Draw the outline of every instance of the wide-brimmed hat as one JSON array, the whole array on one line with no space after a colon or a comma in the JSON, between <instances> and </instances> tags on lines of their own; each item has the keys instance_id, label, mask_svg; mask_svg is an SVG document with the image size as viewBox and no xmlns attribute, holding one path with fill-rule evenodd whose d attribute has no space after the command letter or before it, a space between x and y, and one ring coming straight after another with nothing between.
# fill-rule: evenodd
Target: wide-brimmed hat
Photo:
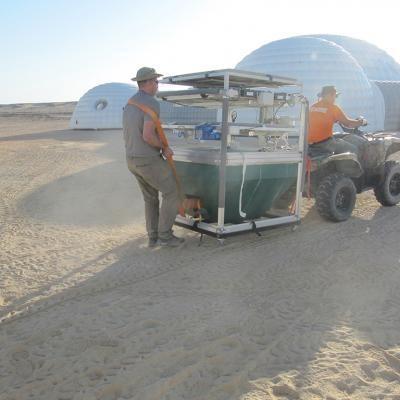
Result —
<instances>
[{"instance_id":1,"label":"wide-brimmed hat","mask_svg":"<svg viewBox=\"0 0 400 400\"><path fill-rule=\"evenodd\" d=\"M327 85L329 86L323 86L320 92L319 94L318 92L318 97L322 97L328 94L334 93L337 96L341 93L337 91L336 87L332 85Z\"/></svg>"},{"instance_id":2,"label":"wide-brimmed hat","mask_svg":"<svg viewBox=\"0 0 400 400\"><path fill-rule=\"evenodd\" d=\"M130 80L135 81L141 82L139 81L144 81L156 78L163 76L162 74L157 73L155 69L154 68L146 67L141 67L137 72L135 77Z\"/></svg>"}]
</instances>

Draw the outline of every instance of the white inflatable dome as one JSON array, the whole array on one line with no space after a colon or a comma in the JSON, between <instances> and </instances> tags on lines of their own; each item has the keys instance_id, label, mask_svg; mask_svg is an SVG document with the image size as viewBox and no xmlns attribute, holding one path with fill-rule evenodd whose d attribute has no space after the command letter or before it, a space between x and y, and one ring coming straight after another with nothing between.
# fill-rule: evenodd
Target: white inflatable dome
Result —
<instances>
[{"instance_id":1,"label":"white inflatable dome","mask_svg":"<svg viewBox=\"0 0 400 400\"><path fill-rule=\"evenodd\" d=\"M70 129L122 129L122 118L123 110L129 98L137 92L138 88L133 85L122 83L107 83L95 87L91 89L82 96L77 104L70 121ZM209 122L216 120L216 111L201 108L191 107L177 107L165 101L160 101L160 118L165 123L177 123L181 124Z\"/></svg>"},{"instance_id":2,"label":"white inflatable dome","mask_svg":"<svg viewBox=\"0 0 400 400\"><path fill-rule=\"evenodd\" d=\"M381 49L374 45L362 40L344 36L323 34L324 35L313 35L311 36L321 38L335 43L343 48L351 54L357 61L362 68L364 72L370 80L391 81L400 81L400 66L391 56Z\"/></svg>"},{"instance_id":3,"label":"white inflatable dome","mask_svg":"<svg viewBox=\"0 0 400 400\"><path fill-rule=\"evenodd\" d=\"M77 104L70 121L70 129L122 129L122 115L123 109L129 98L137 92L137 87L133 85L122 83L105 83L91 89L82 96Z\"/></svg>"},{"instance_id":4,"label":"white inflatable dome","mask_svg":"<svg viewBox=\"0 0 400 400\"><path fill-rule=\"evenodd\" d=\"M386 67L379 66L379 56L386 54L368 43L354 39L337 36L319 35L293 37L269 43L252 52L236 65L236 69L255 71L297 78L303 85L303 92L312 104L317 100L317 94L323 85L335 85L341 93L337 102L349 117L355 118L361 115L369 120L369 130L379 130L384 129L385 113L385 105L383 95L376 85L370 80L370 76L385 80L395 78L398 65L388 54L384 61ZM368 65L369 51L375 61Z\"/></svg>"}]
</instances>

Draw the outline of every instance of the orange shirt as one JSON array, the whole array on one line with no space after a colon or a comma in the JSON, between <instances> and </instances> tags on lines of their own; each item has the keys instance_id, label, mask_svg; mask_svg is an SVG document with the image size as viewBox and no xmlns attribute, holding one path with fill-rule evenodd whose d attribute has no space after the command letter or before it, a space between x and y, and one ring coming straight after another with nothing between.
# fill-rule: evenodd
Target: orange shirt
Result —
<instances>
[{"instance_id":1,"label":"orange shirt","mask_svg":"<svg viewBox=\"0 0 400 400\"><path fill-rule=\"evenodd\" d=\"M310 106L309 117L309 122L308 143L314 143L322 141L332 137L333 131L333 126L336 122L345 120L346 117L341 108L334 104L327 103L322 100Z\"/></svg>"}]
</instances>

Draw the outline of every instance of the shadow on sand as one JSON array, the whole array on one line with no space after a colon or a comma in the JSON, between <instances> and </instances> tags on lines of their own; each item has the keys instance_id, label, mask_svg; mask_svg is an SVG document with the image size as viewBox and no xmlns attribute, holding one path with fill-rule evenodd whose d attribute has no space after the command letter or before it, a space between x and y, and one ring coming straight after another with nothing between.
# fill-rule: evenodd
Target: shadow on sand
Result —
<instances>
[{"instance_id":1,"label":"shadow on sand","mask_svg":"<svg viewBox=\"0 0 400 400\"><path fill-rule=\"evenodd\" d=\"M49 331L54 331L67 322L72 325L77 324L82 338L94 331L103 333L112 341L113 352L104 363L105 369L132 356L136 361L118 374L118 381L131 387L133 399L137 393L156 393L160 380L170 382L171 393L180 393L182 398L198 398L197 386L202 387L204 398L232 398L232 393L223 395L226 385L231 385L236 396L254 389L248 386L247 381L268 380L277 393L286 393L286 398L297 398L277 377L295 370L304 385L311 373L310 363L327 342L342 341L345 347L349 337L336 337L335 328L339 326L360 335L368 346L382 352L390 368L398 369L400 361L383 350L400 343L400 332L395 329L395 316L388 318L388 310L393 313L393 302L400 303L400 297L396 294L398 277L396 253L398 212L396 208L379 208L371 220L353 218L342 224L330 224L321 220L317 228L305 218L303 226L293 234L286 227L264 232L261 238L251 233L229 239L226 246L221 247L208 237L201 248L195 236L189 237L186 247L179 250L147 249L142 237L118 247L70 273L80 274L92 263L97 263L113 253L116 262L77 286L35 301L35 293L12 306L17 311L23 301L31 306L16 317L20 331L28 328L33 316L36 325L47 324ZM360 242L369 248L369 255L362 255L352 264L346 263L355 249L360 250ZM133 385L131 379L146 370L146 385ZM0 323L0 331L12 324L13 316ZM190 369L189 383L177 378ZM100 345L93 339L85 342L88 349ZM374 269L381 252L388 256ZM349 387L338 381L338 388L345 392ZM76 354L69 362L77 363L82 354ZM384 232L388 240L378 243ZM66 346L73 344L66 334ZM393 287L388 287L391 275Z\"/></svg>"},{"instance_id":2,"label":"shadow on sand","mask_svg":"<svg viewBox=\"0 0 400 400\"><path fill-rule=\"evenodd\" d=\"M65 142L83 142L94 143L103 145L95 150L98 155L113 161L98 165L70 175L65 176L40 187L21 200L18 205L20 212L34 219L55 224L84 226L91 227L100 225L117 226L128 224L137 219L143 220L143 213L142 196L135 180L127 169L124 154L122 135L121 130L97 131L78 131L65 130L59 131L20 135L0 138L0 142L9 141L54 140Z\"/></svg>"}]
</instances>

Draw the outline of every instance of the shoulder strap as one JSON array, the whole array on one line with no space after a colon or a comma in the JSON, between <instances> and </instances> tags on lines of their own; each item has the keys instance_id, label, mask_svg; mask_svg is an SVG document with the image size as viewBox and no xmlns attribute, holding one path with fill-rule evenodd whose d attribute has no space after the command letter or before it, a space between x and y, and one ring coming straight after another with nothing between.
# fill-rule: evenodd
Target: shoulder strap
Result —
<instances>
[{"instance_id":1,"label":"shoulder strap","mask_svg":"<svg viewBox=\"0 0 400 400\"><path fill-rule=\"evenodd\" d=\"M153 109L148 106L147 106L132 99L128 99L128 104L135 106L145 113L149 115L152 119L155 125L158 135L163 146L164 147L169 147L168 141L166 137L162 127L161 122L156 113Z\"/></svg>"}]
</instances>

